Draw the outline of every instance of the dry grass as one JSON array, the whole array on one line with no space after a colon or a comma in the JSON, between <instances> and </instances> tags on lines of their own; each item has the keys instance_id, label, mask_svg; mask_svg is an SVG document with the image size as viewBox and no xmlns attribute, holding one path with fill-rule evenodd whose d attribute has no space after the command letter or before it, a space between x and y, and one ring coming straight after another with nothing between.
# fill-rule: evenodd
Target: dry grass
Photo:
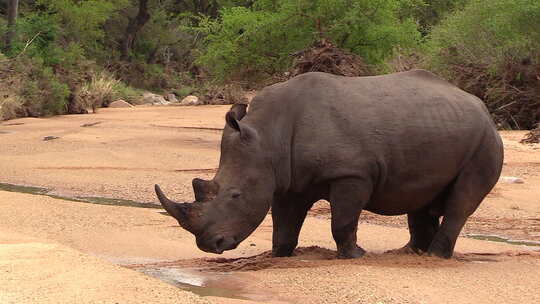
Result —
<instances>
[{"instance_id":1,"label":"dry grass","mask_svg":"<svg viewBox=\"0 0 540 304\"><path fill-rule=\"evenodd\" d=\"M96 112L97 108L108 105L112 101L115 91L115 87L119 84L119 80L116 79L111 75L105 72L101 72L93 75L91 81L83 85L76 94L76 102L87 109L92 108L93 112Z\"/></svg>"},{"instance_id":2,"label":"dry grass","mask_svg":"<svg viewBox=\"0 0 540 304\"><path fill-rule=\"evenodd\" d=\"M326 39L323 39L313 44L310 48L293 54L295 58L294 66L289 75L292 77L309 72L322 72L351 77L372 75L371 68L364 62L360 56L339 48Z\"/></svg>"},{"instance_id":3,"label":"dry grass","mask_svg":"<svg viewBox=\"0 0 540 304\"><path fill-rule=\"evenodd\" d=\"M525 136L520 142L524 144L533 144L540 143L540 123L538 123L536 129L531 130L529 133L528 132Z\"/></svg>"},{"instance_id":4,"label":"dry grass","mask_svg":"<svg viewBox=\"0 0 540 304\"><path fill-rule=\"evenodd\" d=\"M0 100L0 120L6 120L16 118L18 113L22 110L23 103L21 99L17 96L12 95L2 100Z\"/></svg>"},{"instance_id":5,"label":"dry grass","mask_svg":"<svg viewBox=\"0 0 540 304\"><path fill-rule=\"evenodd\" d=\"M216 86L209 88L207 92L202 97L205 104L212 104L216 105L231 104L242 103L246 104L248 102L245 96L246 93L239 84L232 83L222 86Z\"/></svg>"}]
</instances>

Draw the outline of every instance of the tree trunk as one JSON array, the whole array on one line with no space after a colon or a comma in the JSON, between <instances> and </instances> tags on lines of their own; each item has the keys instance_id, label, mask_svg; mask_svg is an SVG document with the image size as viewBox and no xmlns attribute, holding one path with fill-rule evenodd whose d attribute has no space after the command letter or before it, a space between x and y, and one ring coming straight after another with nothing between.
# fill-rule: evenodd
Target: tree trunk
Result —
<instances>
[{"instance_id":1,"label":"tree trunk","mask_svg":"<svg viewBox=\"0 0 540 304\"><path fill-rule=\"evenodd\" d=\"M129 53L132 48L137 34L142 28L150 19L150 15L148 11L148 0L139 0L139 10L137 16L134 18L130 18L126 31L124 39L121 45L121 60L129 60Z\"/></svg>"},{"instance_id":2,"label":"tree trunk","mask_svg":"<svg viewBox=\"0 0 540 304\"><path fill-rule=\"evenodd\" d=\"M8 23L7 27L8 27L5 38L5 50L6 52L10 50L11 50L12 44L11 46L13 39L14 41L16 31L15 30L18 12L18 10L19 0L8 0L7 15Z\"/></svg>"}]
</instances>

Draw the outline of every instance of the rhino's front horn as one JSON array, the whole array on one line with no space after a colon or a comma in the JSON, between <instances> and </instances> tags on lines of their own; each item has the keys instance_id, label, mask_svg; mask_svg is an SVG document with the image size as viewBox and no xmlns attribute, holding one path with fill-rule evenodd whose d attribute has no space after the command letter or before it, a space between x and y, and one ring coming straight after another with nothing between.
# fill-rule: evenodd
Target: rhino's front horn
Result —
<instances>
[{"instance_id":1,"label":"rhino's front horn","mask_svg":"<svg viewBox=\"0 0 540 304\"><path fill-rule=\"evenodd\" d=\"M189 208L191 207L190 204L184 203L177 203L172 201L168 199L162 191L160 187L156 183L155 187L155 191L159 200L166 211L178 221L180 225L184 227L185 221L186 223Z\"/></svg>"}]
</instances>

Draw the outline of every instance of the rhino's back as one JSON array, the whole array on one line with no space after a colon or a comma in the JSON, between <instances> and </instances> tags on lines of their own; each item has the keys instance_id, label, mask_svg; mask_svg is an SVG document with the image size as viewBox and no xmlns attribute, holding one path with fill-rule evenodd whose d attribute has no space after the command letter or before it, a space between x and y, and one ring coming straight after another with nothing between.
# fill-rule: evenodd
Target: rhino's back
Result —
<instances>
[{"instance_id":1,"label":"rhino's back","mask_svg":"<svg viewBox=\"0 0 540 304\"><path fill-rule=\"evenodd\" d=\"M319 73L304 74L289 81L269 88L252 104L253 119L263 121L271 114L273 120L263 125L281 126L282 136L291 136L291 155L292 187L299 191L310 185L345 176L356 176L373 179L376 189L373 199L396 205L396 200L408 201L399 206L407 210L406 203L415 206L420 202L430 200L455 178L486 137L492 137L493 149L499 149L500 141L485 107L480 100L426 71L418 70L408 72L379 76L351 78ZM401 213L401 210L392 210L387 213Z\"/></svg>"}]
</instances>

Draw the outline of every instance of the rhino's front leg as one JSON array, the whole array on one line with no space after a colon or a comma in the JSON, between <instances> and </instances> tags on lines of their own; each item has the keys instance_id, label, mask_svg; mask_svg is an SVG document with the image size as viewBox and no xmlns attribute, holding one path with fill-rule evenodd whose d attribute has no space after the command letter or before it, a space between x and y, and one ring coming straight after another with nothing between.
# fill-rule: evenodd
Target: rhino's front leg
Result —
<instances>
[{"instance_id":1,"label":"rhino's front leg","mask_svg":"<svg viewBox=\"0 0 540 304\"><path fill-rule=\"evenodd\" d=\"M275 200L272 205L273 237L272 255L275 257L282 257L291 256L298 243L299 234L307 213L314 203L300 198L290 198L286 199Z\"/></svg>"},{"instance_id":2,"label":"rhino's front leg","mask_svg":"<svg viewBox=\"0 0 540 304\"><path fill-rule=\"evenodd\" d=\"M337 246L338 254L338 258L357 258L363 256L366 251L357 245L357 230L359 217L362 210L369 200L372 190L371 183L366 180L351 178L333 181L330 189L331 221L332 233Z\"/></svg>"}]
</instances>

